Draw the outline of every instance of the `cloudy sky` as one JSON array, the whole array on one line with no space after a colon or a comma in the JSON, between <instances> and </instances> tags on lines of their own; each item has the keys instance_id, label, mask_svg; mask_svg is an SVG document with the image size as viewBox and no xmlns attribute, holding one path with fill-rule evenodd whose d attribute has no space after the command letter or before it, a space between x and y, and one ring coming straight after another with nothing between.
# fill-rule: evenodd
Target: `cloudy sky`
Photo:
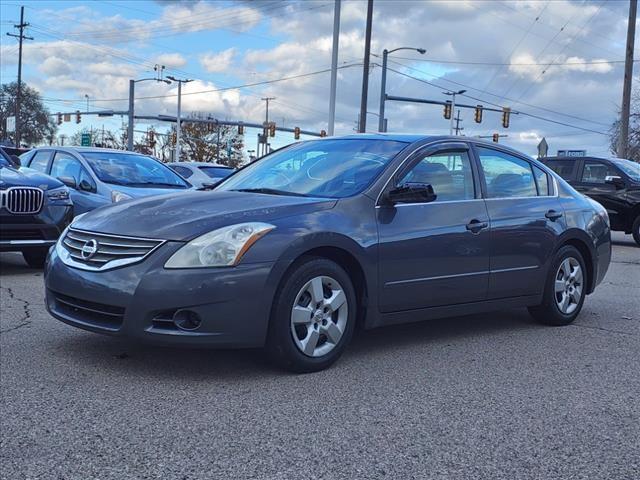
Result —
<instances>
[{"instance_id":1,"label":"cloudy sky","mask_svg":"<svg viewBox=\"0 0 640 480\"><path fill-rule=\"evenodd\" d=\"M1 1L1 82L15 81L17 73L17 41L5 35L19 19L19 6L24 4L29 37L24 49L23 80L40 91L51 112L85 110L88 94L90 110L127 109L128 80L154 76L154 64L166 65L165 74L195 79L183 88L183 109L226 119L260 122L264 120L264 96L274 97L269 116L279 124L316 131L327 128L329 85L333 20L333 0L187 1ZM369 112L378 112L381 50L407 46L426 48L425 56L411 51L397 51L389 59L388 94L444 101L445 89L468 90L459 102L511 108L522 113L512 116L510 129L502 129L499 114L486 112L482 124L475 124L472 110L461 110L465 135L508 134L501 141L534 155L540 138L546 137L551 149L582 148L596 155L608 154L608 132L620 106L629 1L594 0L478 1L408 1L374 0ZM343 0L342 5L336 121L336 134L353 133L359 111L366 10L366 1ZM442 107L417 104L387 103L388 131L448 133L449 124L442 116ZM176 86L144 81L136 86L136 114L176 114ZM84 119L81 127L118 129L122 119ZM276 145L292 142L292 134L277 134ZM370 113L366 130L376 130L378 117ZM256 132L247 132L247 144L253 148ZM61 131L71 134L78 126L66 123ZM145 130L149 124L138 122L136 129Z\"/></svg>"}]
</instances>

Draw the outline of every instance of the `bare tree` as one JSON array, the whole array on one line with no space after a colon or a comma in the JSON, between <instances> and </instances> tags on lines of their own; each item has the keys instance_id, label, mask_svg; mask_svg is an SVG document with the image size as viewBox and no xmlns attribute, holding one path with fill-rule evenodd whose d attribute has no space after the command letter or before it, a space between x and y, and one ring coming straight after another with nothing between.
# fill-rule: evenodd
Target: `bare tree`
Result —
<instances>
[{"instance_id":1,"label":"bare tree","mask_svg":"<svg viewBox=\"0 0 640 480\"><path fill-rule=\"evenodd\" d=\"M629 141L628 158L635 161L640 162L640 90L635 90L632 98L629 131ZM620 120L617 120L612 126L610 133L610 146L612 153L616 153L618 148L620 129Z\"/></svg>"}]
</instances>

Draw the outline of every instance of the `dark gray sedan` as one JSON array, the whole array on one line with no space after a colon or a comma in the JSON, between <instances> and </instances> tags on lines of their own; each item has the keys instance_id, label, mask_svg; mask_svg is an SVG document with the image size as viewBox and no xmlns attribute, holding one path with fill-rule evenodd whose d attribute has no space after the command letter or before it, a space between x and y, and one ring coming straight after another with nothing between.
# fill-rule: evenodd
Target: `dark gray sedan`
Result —
<instances>
[{"instance_id":1,"label":"dark gray sedan","mask_svg":"<svg viewBox=\"0 0 640 480\"><path fill-rule=\"evenodd\" d=\"M76 220L53 248L45 271L47 306L52 315L68 324L91 331L168 344L247 347L265 346L272 358L285 368L306 372L327 368L344 352L357 324L365 328L510 307L527 307L535 318L548 325L567 325L577 317L588 294L603 280L611 259L610 225L605 209L573 190L565 181L539 162L505 147L466 138L381 134L340 137L297 143L273 153L237 172L212 191L145 198L98 209Z\"/></svg>"}]
</instances>

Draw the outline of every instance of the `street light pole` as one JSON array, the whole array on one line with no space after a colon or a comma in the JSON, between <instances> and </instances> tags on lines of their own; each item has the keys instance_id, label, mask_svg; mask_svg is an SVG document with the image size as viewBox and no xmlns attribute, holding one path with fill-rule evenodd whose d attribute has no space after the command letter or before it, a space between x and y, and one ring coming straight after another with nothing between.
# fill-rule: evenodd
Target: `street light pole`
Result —
<instances>
[{"instance_id":1,"label":"street light pole","mask_svg":"<svg viewBox=\"0 0 640 480\"><path fill-rule=\"evenodd\" d=\"M163 82L167 84L171 84L171 81L164 79L160 75L154 78L145 78L136 80L132 79L129 80L129 98L128 113L127 140L127 151L134 151L134 142L133 138L134 132L134 107L135 87L135 83L146 81L150 81Z\"/></svg>"},{"instance_id":2,"label":"street light pole","mask_svg":"<svg viewBox=\"0 0 640 480\"><path fill-rule=\"evenodd\" d=\"M381 88L380 99L378 132L386 132L387 128L385 117L386 86L387 62L387 58L389 54L399 50L413 50L421 54L426 53L426 50L422 48L404 47L400 47L389 51L386 48L383 52L381 79Z\"/></svg>"},{"instance_id":3,"label":"street light pole","mask_svg":"<svg viewBox=\"0 0 640 480\"><path fill-rule=\"evenodd\" d=\"M337 71L338 55L339 41L340 19L341 0L335 0L334 7L334 18L333 35L332 56L331 73L330 86L330 99L329 112L328 135L334 136L335 120L336 94L337 80Z\"/></svg>"},{"instance_id":4,"label":"street light pole","mask_svg":"<svg viewBox=\"0 0 640 480\"><path fill-rule=\"evenodd\" d=\"M365 36L365 47L363 67L363 74L361 100L359 121L358 128L360 133L366 133L366 113L368 101L368 86L369 74L370 54L373 8L373 0L368 0L367 5L367 14Z\"/></svg>"},{"instance_id":5,"label":"street light pole","mask_svg":"<svg viewBox=\"0 0 640 480\"><path fill-rule=\"evenodd\" d=\"M180 159L181 141L180 143L181 135L181 89L182 83L188 83L194 81L191 79L178 79L172 76L167 76L168 79L178 83L178 93L177 108L176 131L176 135L175 156L174 161L179 163Z\"/></svg>"}]
</instances>

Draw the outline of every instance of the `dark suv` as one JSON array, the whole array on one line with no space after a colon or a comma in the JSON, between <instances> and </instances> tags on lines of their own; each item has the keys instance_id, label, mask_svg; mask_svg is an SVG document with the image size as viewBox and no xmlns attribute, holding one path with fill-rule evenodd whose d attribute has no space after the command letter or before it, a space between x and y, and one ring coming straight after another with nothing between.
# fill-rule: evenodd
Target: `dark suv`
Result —
<instances>
[{"instance_id":1,"label":"dark suv","mask_svg":"<svg viewBox=\"0 0 640 480\"><path fill-rule=\"evenodd\" d=\"M21 251L28 265L34 268L42 267L49 249L56 241L61 233L71 221L73 217L73 209L68 188L56 179L27 168L20 168L20 162L17 157L9 155L0 147L0 251Z\"/></svg>"},{"instance_id":2,"label":"dark suv","mask_svg":"<svg viewBox=\"0 0 640 480\"><path fill-rule=\"evenodd\" d=\"M610 218L612 230L621 231L632 235L637 244L640 245L640 164L629 160L614 158L580 157L548 157L540 160L561 176L578 191L594 199L606 208Z\"/></svg>"}]
</instances>

